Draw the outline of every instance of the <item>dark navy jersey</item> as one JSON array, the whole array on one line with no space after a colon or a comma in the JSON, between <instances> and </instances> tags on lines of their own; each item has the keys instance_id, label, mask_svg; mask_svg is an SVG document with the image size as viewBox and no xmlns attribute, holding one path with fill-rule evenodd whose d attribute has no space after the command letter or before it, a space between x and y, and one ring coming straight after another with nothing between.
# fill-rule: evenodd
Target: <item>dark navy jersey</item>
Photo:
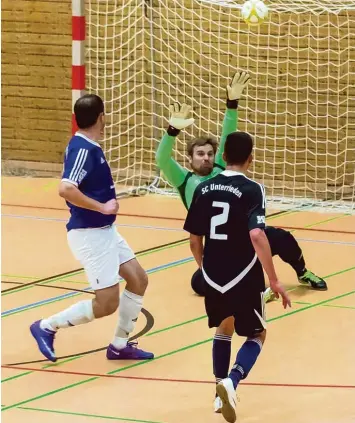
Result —
<instances>
[{"instance_id":1,"label":"dark navy jersey","mask_svg":"<svg viewBox=\"0 0 355 423\"><path fill-rule=\"evenodd\" d=\"M200 184L196 189L184 226L185 230L190 233L205 237L205 242L203 256L203 271L206 281L220 292L225 292L230 289L246 276L257 260L256 254L250 238L250 231L256 228L265 229L266 198L264 186L246 177L243 173L226 170L217 176Z\"/></svg>"},{"instance_id":2,"label":"dark navy jersey","mask_svg":"<svg viewBox=\"0 0 355 423\"><path fill-rule=\"evenodd\" d=\"M78 132L71 138L65 152L62 181L74 184L84 195L102 203L105 203L110 200L116 198L116 193L111 171L104 154L99 144L91 140ZM99 212L78 207L66 201L72 215L67 225L67 230L83 228L93 228L102 227L113 224L116 219L116 215L105 215Z\"/></svg>"}]
</instances>

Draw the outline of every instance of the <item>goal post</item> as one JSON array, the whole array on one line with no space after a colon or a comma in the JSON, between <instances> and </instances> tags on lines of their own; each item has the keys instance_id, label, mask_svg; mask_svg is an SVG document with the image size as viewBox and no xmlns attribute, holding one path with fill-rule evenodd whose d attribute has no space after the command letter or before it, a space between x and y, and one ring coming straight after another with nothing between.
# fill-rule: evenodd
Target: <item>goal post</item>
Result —
<instances>
[{"instance_id":1,"label":"goal post","mask_svg":"<svg viewBox=\"0 0 355 423\"><path fill-rule=\"evenodd\" d=\"M308 205L329 210L355 211L355 3L351 0L305 0L266 2L270 10L270 18L260 26L250 27L242 21L239 9L243 3L226 0L72 0L81 4L86 27L84 51L85 71L85 90L101 96L105 102L107 123L103 147L111 167L120 195L149 191L172 195L177 195L155 165L155 151L167 126L170 105L173 101L186 102L192 105L196 123L177 137L173 157L187 168L186 140L201 134L220 137L225 105L225 88L235 70L247 70L251 76L251 81L240 103L238 129L250 132L255 140L254 162L250 176L265 184L269 201L281 207Z\"/></svg>"}]
</instances>

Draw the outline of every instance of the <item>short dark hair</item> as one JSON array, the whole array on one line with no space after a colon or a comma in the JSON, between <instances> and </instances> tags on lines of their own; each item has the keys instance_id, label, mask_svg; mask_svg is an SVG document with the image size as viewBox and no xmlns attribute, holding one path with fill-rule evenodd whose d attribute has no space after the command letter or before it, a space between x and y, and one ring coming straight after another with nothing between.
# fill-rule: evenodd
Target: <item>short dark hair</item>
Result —
<instances>
[{"instance_id":1,"label":"short dark hair","mask_svg":"<svg viewBox=\"0 0 355 423\"><path fill-rule=\"evenodd\" d=\"M74 106L74 111L75 117L77 124L80 129L85 129L90 127L94 125L97 121L100 114L104 112L104 104L101 98L94 94L85 94L77 100Z\"/></svg>"},{"instance_id":2,"label":"short dark hair","mask_svg":"<svg viewBox=\"0 0 355 423\"><path fill-rule=\"evenodd\" d=\"M192 157L193 156L194 148L197 146L203 146L207 144L211 145L215 154L216 154L217 148L217 141L215 138L204 136L202 136L188 141L187 146L188 155Z\"/></svg>"},{"instance_id":3,"label":"short dark hair","mask_svg":"<svg viewBox=\"0 0 355 423\"><path fill-rule=\"evenodd\" d=\"M229 133L226 139L225 148L225 155L226 161L228 165L240 165L245 163L252 152L253 148L253 140L250 134L243 132L238 132Z\"/></svg>"}]
</instances>

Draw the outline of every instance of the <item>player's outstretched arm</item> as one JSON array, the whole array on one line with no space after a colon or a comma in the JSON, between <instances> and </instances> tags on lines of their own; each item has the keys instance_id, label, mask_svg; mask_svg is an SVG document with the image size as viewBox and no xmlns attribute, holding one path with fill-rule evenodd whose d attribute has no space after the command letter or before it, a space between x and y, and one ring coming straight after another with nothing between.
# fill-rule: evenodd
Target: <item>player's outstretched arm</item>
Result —
<instances>
[{"instance_id":1,"label":"player's outstretched arm","mask_svg":"<svg viewBox=\"0 0 355 423\"><path fill-rule=\"evenodd\" d=\"M181 107L176 103L170 106L170 112L171 114L169 122L169 126L160 143L156 153L156 164L164 174L168 181L176 188L183 184L188 171L172 158L172 151L176 136L179 134L181 130L194 123L194 118L188 118L191 108L184 103Z\"/></svg>"},{"instance_id":2,"label":"player's outstretched arm","mask_svg":"<svg viewBox=\"0 0 355 423\"><path fill-rule=\"evenodd\" d=\"M99 212L103 214L109 215L117 213L119 207L118 203L116 199L112 199L105 203L101 203L83 194L76 186L69 182L61 181L59 187L59 195L67 201L75 206L90 210Z\"/></svg>"},{"instance_id":3,"label":"player's outstretched arm","mask_svg":"<svg viewBox=\"0 0 355 423\"><path fill-rule=\"evenodd\" d=\"M225 168L226 164L223 159L223 155L225 142L228 135L233 132L237 131L238 117L238 102L242 95L242 94L250 79L250 75L246 72L239 72L234 75L231 84L227 86L227 107L224 118L223 122L222 133L219 148L216 154L215 163Z\"/></svg>"},{"instance_id":4,"label":"player's outstretched arm","mask_svg":"<svg viewBox=\"0 0 355 423\"><path fill-rule=\"evenodd\" d=\"M271 290L274 292L277 298L281 295L284 308L288 306L291 307L291 303L289 297L284 288L278 279L273 263L272 257L271 250L268 240L263 230L259 228L255 228L250 231L250 237L256 253L264 269L268 276Z\"/></svg>"}]
</instances>

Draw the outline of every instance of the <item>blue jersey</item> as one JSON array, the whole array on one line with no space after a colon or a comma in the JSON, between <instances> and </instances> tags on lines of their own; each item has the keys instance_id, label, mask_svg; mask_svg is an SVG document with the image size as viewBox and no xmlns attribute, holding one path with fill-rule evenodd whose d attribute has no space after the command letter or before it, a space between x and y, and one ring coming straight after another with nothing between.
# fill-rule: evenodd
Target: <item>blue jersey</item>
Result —
<instances>
[{"instance_id":1,"label":"blue jersey","mask_svg":"<svg viewBox=\"0 0 355 423\"><path fill-rule=\"evenodd\" d=\"M105 203L110 200L116 198L116 193L111 171L104 154L99 144L91 140L82 134L77 132L71 139L66 149L65 154L62 181L71 183L77 187L84 195L102 203ZM93 228L102 227L113 224L116 219L116 215L105 215L99 212L82 208L74 205L67 201L71 216L67 225L67 230L83 228Z\"/></svg>"}]
</instances>

